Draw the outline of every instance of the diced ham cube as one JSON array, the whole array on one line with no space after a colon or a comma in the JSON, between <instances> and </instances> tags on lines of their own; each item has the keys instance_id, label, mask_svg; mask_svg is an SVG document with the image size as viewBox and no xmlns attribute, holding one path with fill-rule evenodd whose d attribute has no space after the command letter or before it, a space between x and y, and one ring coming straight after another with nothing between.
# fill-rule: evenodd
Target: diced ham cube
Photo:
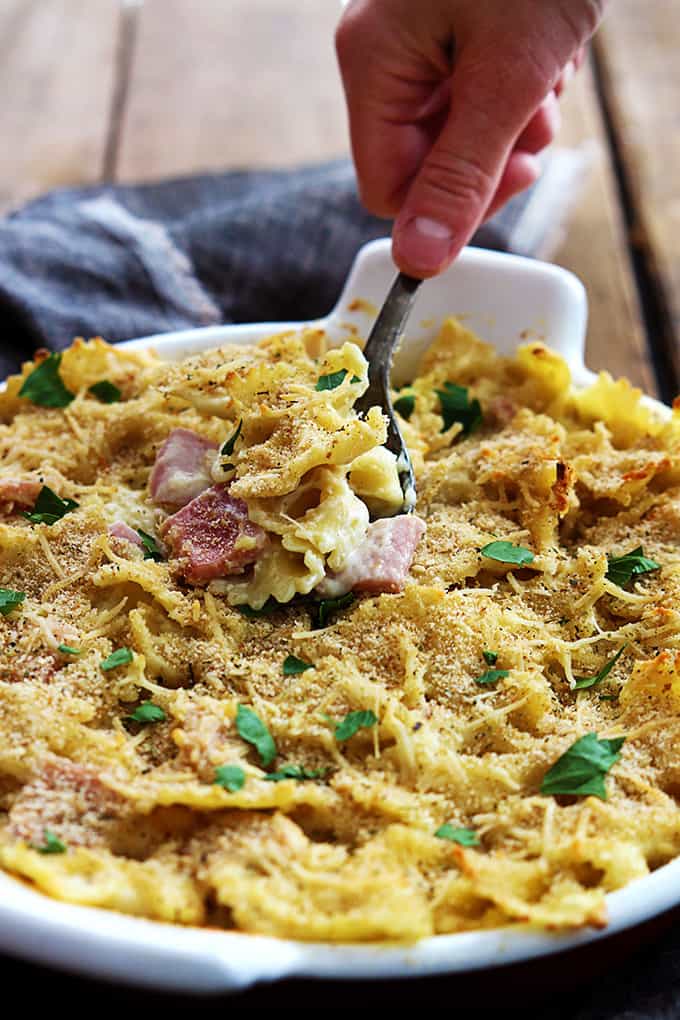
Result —
<instances>
[{"instance_id":1,"label":"diced ham cube","mask_svg":"<svg viewBox=\"0 0 680 1020\"><path fill-rule=\"evenodd\" d=\"M503 427L507 426L513 420L519 409L517 404L510 398L504 395L497 395L485 404L485 416L495 421Z\"/></svg>"},{"instance_id":2,"label":"diced ham cube","mask_svg":"<svg viewBox=\"0 0 680 1020\"><path fill-rule=\"evenodd\" d=\"M351 590L379 593L397 593L403 589L418 543L425 530L425 523L414 515L400 515L395 517L378 520L369 525L365 539L344 564L343 569L336 574L328 574L315 590L324 597L335 598Z\"/></svg>"},{"instance_id":3,"label":"diced ham cube","mask_svg":"<svg viewBox=\"0 0 680 1020\"><path fill-rule=\"evenodd\" d=\"M33 478L20 479L9 477L1 477L0 482L0 504L16 504L23 507L32 507L43 487L43 482Z\"/></svg>"},{"instance_id":4,"label":"diced ham cube","mask_svg":"<svg viewBox=\"0 0 680 1020\"><path fill-rule=\"evenodd\" d=\"M118 521L108 527L108 533L110 536L125 540L138 547L143 549L143 543L141 537L137 532L124 522Z\"/></svg>"},{"instance_id":5,"label":"diced ham cube","mask_svg":"<svg viewBox=\"0 0 680 1020\"><path fill-rule=\"evenodd\" d=\"M267 542L266 534L259 526L249 520L245 501L231 497L225 485L217 485L206 490L176 513L165 520L160 529L161 536L168 545L185 579L194 584L242 572L246 566L256 561Z\"/></svg>"},{"instance_id":6,"label":"diced ham cube","mask_svg":"<svg viewBox=\"0 0 680 1020\"><path fill-rule=\"evenodd\" d=\"M172 431L158 451L150 479L150 489L152 501L170 511L177 510L186 505L212 484L210 473L210 455L217 449L217 445L194 432L183 428L177 428Z\"/></svg>"},{"instance_id":7,"label":"diced ham cube","mask_svg":"<svg viewBox=\"0 0 680 1020\"><path fill-rule=\"evenodd\" d=\"M68 846L96 846L102 844L119 823L119 819L130 809L123 799L103 785L93 767L56 757L45 763L35 777L23 787L11 808L8 819L9 833L38 847L44 845L46 828Z\"/></svg>"}]
</instances>

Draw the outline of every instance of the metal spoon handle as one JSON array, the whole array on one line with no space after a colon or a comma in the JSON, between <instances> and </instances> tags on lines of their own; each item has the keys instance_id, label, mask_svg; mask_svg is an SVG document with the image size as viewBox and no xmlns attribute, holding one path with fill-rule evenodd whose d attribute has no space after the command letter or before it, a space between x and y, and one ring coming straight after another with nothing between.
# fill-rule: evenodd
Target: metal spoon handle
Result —
<instances>
[{"instance_id":1,"label":"metal spoon handle","mask_svg":"<svg viewBox=\"0 0 680 1020\"><path fill-rule=\"evenodd\" d=\"M370 395L374 402L380 403L383 388L389 382L389 374L394 348L413 305L417 290L422 281L400 272L397 276L382 307L370 333L364 349L364 354L369 364L369 389L365 395L366 400ZM380 388L371 393L379 380Z\"/></svg>"},{"instance_id":2,"label":"metal spoon handle","mask_svg":"<svg viewBox=\"0 0 680 1020\"><path fill-rule=\"evenodd\" d=\"M399 273L394 282L371 331L364 349L364 354L368 362L368 389L357 402L355 406L358 411L366 411L372 406L380 406L387 412L388 422L387 439L385 445L397 458L400 480L404 496L404 512L411 512L415 504L415 478L407 449L396 421L390 397L389 379L393 353L413 304L421 280Z\"/></svg>"}]
</instances>

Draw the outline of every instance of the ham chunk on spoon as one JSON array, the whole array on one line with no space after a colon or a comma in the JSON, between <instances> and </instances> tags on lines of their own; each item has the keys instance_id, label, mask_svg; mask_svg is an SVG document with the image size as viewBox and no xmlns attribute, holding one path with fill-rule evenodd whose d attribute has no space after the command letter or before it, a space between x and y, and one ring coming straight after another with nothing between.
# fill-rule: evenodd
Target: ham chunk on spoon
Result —
<instances>
[{"instance_id":1,"label":"ham chunk on spoon","mask_svg":"<svg viewBox=\"0 0 680 1020\"><path fill-rule=\"evenodd\" d=\"M217 445L194 432L183 428L177 428L172 431L158 450L150 478L150 491L153 502L169 511L176 511L188 504L211 485L210 467Z\"/></svg>"},{"instance_id":2,"label":"ham chunk on spoon","mask_svg":"<svg viewBox=\"0 0 680 1020\"><path fill-rule=\"evenodd\" d=\"M225 485L216 485L207 489L173 515L167 518L160 527L160 535L169 547L185 579L191 583L199 583L238 573L257 560L267 542L265 531L248 519L248 509L245 501L231 497Z\"/></svg>"},{"instance_id":3,"label":"ham chunk on spoon","mask_svg":"<svg viewBox=\"0 0 680 1020\"><path fill-rule=\"evenodd\" d=\"M425 530L425 522L413 515L400 515L395 517L379 519L369 525L364 541L347 559L341 571L327 575L314 591L326 598L336 598L351 590L378 593L397 593L402 591L419 541Z\"/></svg>"}]
</instances>

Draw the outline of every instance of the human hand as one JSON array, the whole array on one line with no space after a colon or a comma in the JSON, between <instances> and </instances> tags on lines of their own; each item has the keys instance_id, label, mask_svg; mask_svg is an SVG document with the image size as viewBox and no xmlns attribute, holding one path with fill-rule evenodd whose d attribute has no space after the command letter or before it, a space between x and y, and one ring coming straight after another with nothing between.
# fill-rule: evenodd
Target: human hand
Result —
<instances>
[{"instance_id":1,"label":"human hand","mask_svg":"<svg viewBox=\"0 0 680 1020\"><path fill-rule=\"evenodd\" d=\"M393 233L393 258L402 271L421 278L436 275L450 263L485 218L538 177L540 169L536 154L551 141L559 122L557 95L582 59L584 45L598 25L606 0L351 0L336 31L336 46L347 102L354 159L361 197L367 208L376 215L396 218Z\"/></svg>"}]
</instances>

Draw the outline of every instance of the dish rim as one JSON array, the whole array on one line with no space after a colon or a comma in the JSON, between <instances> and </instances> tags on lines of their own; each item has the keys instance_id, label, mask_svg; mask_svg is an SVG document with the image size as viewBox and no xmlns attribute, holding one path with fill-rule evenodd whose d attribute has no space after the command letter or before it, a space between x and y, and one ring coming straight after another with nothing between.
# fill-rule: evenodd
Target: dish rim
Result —
<instances>
[{"instance_id":1,"label":"dish rim","mask_svg":"<svg viewBox=\"0 0 680 1020\"><path fill-rule=\"evenodd\" d=\"M294 977L357 980L399 979L469 972L541 958L595 942L647 921L680 902L680 857L607 896L609 919L606 929L554 934L518 926L427 937L414 944L332 944L174 925L53 899L6 872L0 872L0 950L81 974L143 987L208 994L234 992L258 983ZM545 339L568 360L576 385L585 385L595 377L582 362L587 309L584 289L576 277L561 268L514 255L467 248L448 271L422 288L412 317L449 299L456 286L470 300L469 280L480 279L481 294L489 294L490 282L500 287L501 312L504 294L531 293L541 306L537 322L528 326L532 335L560 330ZM150 348L174 358L224 343L252 343L275 332L309 326L326 329L333 343L351 336L350 324L365 335L373 317L370 305L381 302L394 272L388 238L367 244L359 253L337 304L327 317L308 321L211 326L139 338L117 345L130 350ZM522 332L509 328L507 350L515 347ZM650 397L644 401L666 417L670 410ZM482 331L477 320L487 312L469 313L472 327ZM348 306L358 297L364 302L351 313ZM404 347L418 346L423 336Z\"/></svg>"}]
</instances>

